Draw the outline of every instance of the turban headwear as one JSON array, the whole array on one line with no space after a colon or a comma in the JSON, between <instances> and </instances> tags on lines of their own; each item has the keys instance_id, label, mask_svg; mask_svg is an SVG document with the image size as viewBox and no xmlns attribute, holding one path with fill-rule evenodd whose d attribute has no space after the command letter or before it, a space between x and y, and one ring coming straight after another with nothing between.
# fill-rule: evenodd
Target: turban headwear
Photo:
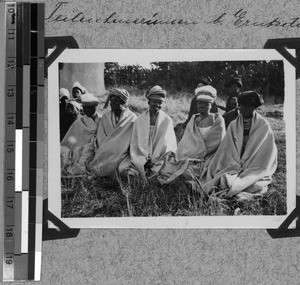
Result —
<instances>
[{"instance_id":1,"label":"turban headwear","mask_svg":"<svg viewBox=\"0 0 300 285\"><path fill-rule=\"evenodd\" d=\"M129 92L125 89L113 88L115 89L110 90L104 106L105 109L108 106L109 102L111 96L116 96L121 99L124 103L125 104L127 104L129 102L130 96Z\"/></svg>"},{"instance_id":2,"label":"turban headwear","mask_svg":"<svg viewBox=\"0 0 300 285\"><path fill-rule=\"evenodd\" d=\"M164 101L166 97L167 92L160 87L160 86L157 85L153 87L148 91L147 91L146 95L145 95L148 100L153 99Z\"/></svg>"},{"instance_id":3,"label":"turban headwear","mask_svg":"<svg viewBox=\"0 0 300 285\"><path fill-rule=\"evenodd\" d=\"M197 101L199 100L203 101L207 101L208 102L213 103L217 97L217 92L215 88L209 85L207 85L205 86L199 87L195 89L195 94L197 97ZM207 94L208 93L210 94Z\"/></svg>"},{"instance_id":4,"label":"turban headwear","mask_svg":"<svg viewBox=\"0 0 300 285\"><path fill-rule=\"evenodd\" d=\"M122 100L126 104L127 104L130 98L130 96L129 92L125 89L113 88L115 89L110 90L108 97L110 98L110 97L114 95L115 96L116 96Z\"/></svg>"}]
</instances>

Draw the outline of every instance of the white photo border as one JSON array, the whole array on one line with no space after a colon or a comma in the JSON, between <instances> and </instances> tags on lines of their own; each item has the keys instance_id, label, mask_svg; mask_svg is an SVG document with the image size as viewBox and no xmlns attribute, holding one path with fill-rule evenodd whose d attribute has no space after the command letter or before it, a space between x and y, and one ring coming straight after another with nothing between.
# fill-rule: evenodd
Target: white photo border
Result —
<instances>
[{"instance_id":1,"label":"white photo border","mask_svg":"<svg viewBox=\"0 0 300 285\"><path fill-rule=\"evenodd\" d=\"M196 228L248 228L277 229L294 209L296 205L296 100L295 94L296 90L295 67L275 50L271 49L67 49L48 67L48 209L65 224L71 228L185 228L189 229ZM72 63L123 62L124 58L139 61L157 62L176 61L244 61L267 60L282 60L284 65L285 92L284 97L284 114L286 137L286 167L287 215L273 216L224 216L160 217L105 217L89 218L85 217L71 218L61 218L61 191L59 125L59 63ZM295 54L295 50L289 50L291 54Z\"/></svg>"}]
</instances>

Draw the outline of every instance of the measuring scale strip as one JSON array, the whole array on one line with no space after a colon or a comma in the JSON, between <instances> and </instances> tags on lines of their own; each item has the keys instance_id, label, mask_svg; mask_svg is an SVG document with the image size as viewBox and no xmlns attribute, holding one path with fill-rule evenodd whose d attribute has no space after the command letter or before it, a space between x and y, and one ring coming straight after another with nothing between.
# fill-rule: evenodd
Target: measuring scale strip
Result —
<instances>
[{"instance_id":1,"label":"measuring scale strip","mask_svg":"<svg viewBox=\"0 0 300 285\"><path fill-rule=\"evenodd\" d=\"M16 65L17 61L16 54L16 11L17 13L16 3L8 2L5 5L6 27L6 51L5 94L5 147L5 155L4 192L5 198L4 221L5 226L4 239L3 281L13 281L15 276L14 271L15 266L14 262L15 224L15 156L16 144L15 140L16 118L15 110L16 102Z\"/></svg>"}]
</instances>

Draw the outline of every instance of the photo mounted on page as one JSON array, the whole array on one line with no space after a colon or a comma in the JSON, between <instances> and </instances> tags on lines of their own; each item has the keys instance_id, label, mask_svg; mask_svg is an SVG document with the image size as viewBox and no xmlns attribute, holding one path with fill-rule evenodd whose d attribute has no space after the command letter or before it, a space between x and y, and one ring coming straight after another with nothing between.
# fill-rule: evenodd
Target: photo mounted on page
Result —
<instances>
[{"instance_id":1,"label":"photo mounted on page","mask_svg":"<svg viewBox=\"0 0 300 285\"><path fill-rule=\"evenodd\" d=\"M79 227L193 227L200 228L229 227L278 227L295 205L295 118L294 68L278 53L272 50L66 50L49 69L48 89L49 123L49 172L49 185L49 207L70 226Z\"/></svg>"}]
</instances>

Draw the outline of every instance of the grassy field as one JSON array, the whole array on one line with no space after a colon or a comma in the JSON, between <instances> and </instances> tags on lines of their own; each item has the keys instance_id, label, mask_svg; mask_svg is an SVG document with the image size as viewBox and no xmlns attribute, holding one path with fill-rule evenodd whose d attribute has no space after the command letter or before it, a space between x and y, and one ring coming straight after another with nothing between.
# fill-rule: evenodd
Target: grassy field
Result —
<instances>
[{"instance_id":1,"label":"grassy field","mask_svg":"<svg viewBox=\"0 0 300 285\"><path fill-rule=\"evenodd\" d=\"M285 127L283 119L283 104L273 105L269 103L260 108L259 112L269 121L275 134L275 138L278 149L278 167L273 177L274 179L266 194L244 201L239 201L235 198L227 199L221 198L216 195L208 196L201 191L193 190L186 184L183 178L179 178L169 185L162 186L156 181L144 181L139 179L130 182L119 179L113 180L106 178L95 177L92 179L88 177L73 177L61 179L62 191L62 217L99 217L154 216L187 216L210 215L279 215L286 214L286 172ZM187 117L190 100L193 94L175 94L169 96L163 106L163 110L171 116L175 126L185 121ZM132 95L129 106L137 115L143 112L147 107L147 100L138 92L129 90ZM218 98L218 104L225 105L224 99ZM102 112L103 103L99 105L99 111Z\"/></svg>"}]
</instances>

